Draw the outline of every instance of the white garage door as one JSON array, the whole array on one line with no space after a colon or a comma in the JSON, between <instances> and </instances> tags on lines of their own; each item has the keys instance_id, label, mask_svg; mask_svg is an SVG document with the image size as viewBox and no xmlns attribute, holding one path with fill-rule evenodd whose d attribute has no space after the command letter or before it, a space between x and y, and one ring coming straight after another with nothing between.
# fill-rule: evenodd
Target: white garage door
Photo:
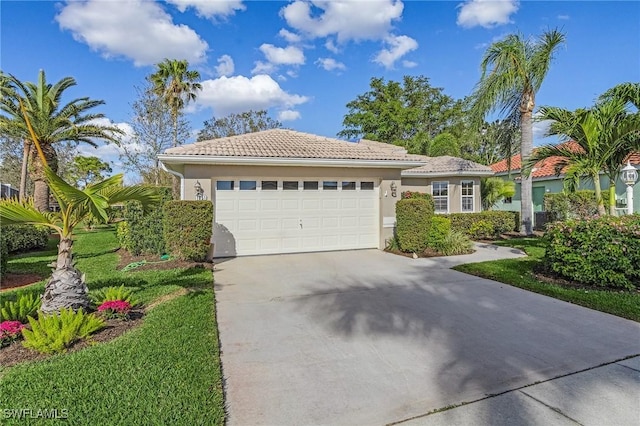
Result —
<instances>
[{"instance_id":1,"label":"white garage door","mask_svg":"<svg viewBox=\"0 0 640 426\"><path fill-rule=\"evenodd\" d=\"M214 257L338 250L349 249L374 248L378 246L379 214L378 182L341 179L330 180L288 179L247 179L243 180L216 180L214 243Z\"/></svg>"}]
</instances>

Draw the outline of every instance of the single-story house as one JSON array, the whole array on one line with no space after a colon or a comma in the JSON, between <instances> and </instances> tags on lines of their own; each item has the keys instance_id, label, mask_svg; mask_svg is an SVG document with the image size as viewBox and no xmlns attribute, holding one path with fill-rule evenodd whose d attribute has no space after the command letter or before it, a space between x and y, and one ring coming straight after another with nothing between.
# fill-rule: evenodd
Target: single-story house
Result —
<instances>
[{"instance_id":1,"label":"single-story house","mask_svg":"<svg viewBox=\"0 0 640 426\"><path fill-rule=\"evenodd\" d=\"M351 142L283 129L273 129L264 131L199 142L168 149L158 157L164 168L181 178L181 199L205 199L214 201L214 257L370 248L384 248L386 241L392 236L395 223L395 204L405 190L433 193L439 212L480 211L480 177L493 174L489 167L450 157L432 158L407 154L406 150L397 146L366 140Z\"/></svg>"},{"instance_id":2,"label":"single-story house","mask_svg":"<svg viewBox=\"0 0 640 426\"><path fill-rule=\"evenodd\" d=\"M532 170L532 196L534 213L543 211L544 193L561 193L564 189L564 175L563 170L557 173L560 157L551 157L537 163ZM506 158L490 166L497 177L513 180L516 185L516 192L513 197L500 201L494 208L498 210L521 211L521 188L520 179L521 157L519 153L511 158L511 169L509 173L509 166ZM618 177L616 184L616 207L621 212L627 209L626 186ZM634 212L640 212L640 184L634 185L634 195L633 200ZM609 185L609 180L606 175L600 174L600 181L606 206L607 192ZM625 164L629 161L631 165L637 168L640 166L640 153L633 153L625 160ZM579 190L594 190L592 179L585 178L580 181Z\"/></svg>"}]
</instances>

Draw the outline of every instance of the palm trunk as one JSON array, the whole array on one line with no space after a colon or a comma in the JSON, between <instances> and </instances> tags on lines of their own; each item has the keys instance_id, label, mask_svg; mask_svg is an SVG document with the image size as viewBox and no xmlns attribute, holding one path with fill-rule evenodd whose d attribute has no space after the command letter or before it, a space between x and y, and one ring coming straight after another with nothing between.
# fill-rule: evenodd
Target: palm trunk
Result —
<instances>
[{"instance_id":1,"label":"palm trunk","mask_svg":"<svg viewBox=\"0 0 640 426\"><path fill-rule=\"evenodd\" d=\"M522 166L520 174L521 178L521 234L525 235L529 235L533 234L533 215L532 192L532 179L531 174L526 178L522 172ZM533 149L532 116L533 104L531 108L522 113L521 122L521 164L525 164L532 153Z\"/></svg>"},{"instance_id":2,"label":"palm trunk","mask_svg":"<svg viewBox=\"0 0 640 426\"><path fill-rule=\"evenodd\" d=\"M37 210L44 212L45 211L49 211L49 189L44 172L44 168L42 162L37 153L37 151L32 144L30 150L31 177L34 183L34 204ZM41 144L42 150L47 161L48 166L55 172L57 171L57 156L54 148L48 144Z\"/></svg>"},{"instance_id":3,"label":"palm trunk","mask_svg":"<svg viewBox=\"0 0 640 426\"><path fill-rule=\"evenodd\" d=\"M609 211L611 216L615 216L616 214L616 192L615 183L613 184L610 183L609 188ZM612 182L611 179L610 182ZM612 181L615 182L615 180Z\"/></svg>"},{"instance_id":4,"label":"palm trunk","mask_svg":"<svg viewBox=\"0 0 640 426\"><path fill-rule=\"evenodd\" d=\"M173 176L172 194L174 199L179 200L181 194L180 187L181 183L177 176ZM173 114L173 146L176 147L178 146L178 131L177 127L178 123L178 114L176 110Z\"/></svg>"},{"instance_id":5,"label":"palm trunk","mask_svg":"<svg viewBox=\"0 0 640 426\"><path fill-rule=\"evenodd\" d=\"M593 180L595 189L595 195L598 207L598 214L603 216L606 212L602 196L602 192L600 182L599 173L597 172L592 176Z\"/></svg>"},{"instance_id":6,"label":"palm trunk","mask_svg":"<svg viewBox=\"0 0 640 426\"><path fill-rule=\"evenodd\" d=\"M58 247L58 256L56 261L55 268L45 287L40 310L46 314L56 313L65 308L71 308L76 311L81 308L85 310L89 307L88 289L84 281L84 277L73 265L72 248L73 242L70 236L65 236L60 239Z\"/></svg>"},{"instance_id":7,"label":"palm trunk","mask_svg":"<svg viewBox=\"0 0 640 426\"><path fill-rule=\"evenodd\" d=\"M23 149L23 157L22 162L20 183L19 190L19 199L23 202L26 198L27 175L28 169L29 157L30 147L30 143L25 139Z\"/></svg>"}]
</instances>

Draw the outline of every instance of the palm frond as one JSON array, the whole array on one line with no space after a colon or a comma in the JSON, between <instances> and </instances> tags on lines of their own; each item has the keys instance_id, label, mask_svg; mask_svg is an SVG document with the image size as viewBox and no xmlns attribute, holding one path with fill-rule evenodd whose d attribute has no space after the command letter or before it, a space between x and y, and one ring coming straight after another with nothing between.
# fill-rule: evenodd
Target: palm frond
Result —
<instances>
[{"instance_id":1,"label":"palm frond","mask_svg":"<svg viewBox=\"0 0 640 426\"><path fill-rule=\"evenodd\" d=\"M34 225L42 225L50 227L60 232L58 216L54 213L46 212L39 212L33 204L32 200L23 201L19 201L15 199L5 199L0 201L0 222L4 225L29 224Z\"/></svg>"}]
</instances>

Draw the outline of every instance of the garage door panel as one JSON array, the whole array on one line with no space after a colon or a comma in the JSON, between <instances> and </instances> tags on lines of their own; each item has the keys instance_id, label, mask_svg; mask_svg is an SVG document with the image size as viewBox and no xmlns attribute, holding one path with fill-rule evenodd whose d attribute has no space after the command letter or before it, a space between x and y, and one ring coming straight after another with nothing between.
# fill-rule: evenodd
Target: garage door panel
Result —
<instances>
[{"instance_id":1,"label":"garage door panel","mask_svg":"<svg viewBox=\"0 0 640 426\"><path fill-rule=\"evenodd\" d=\"M378 191L350 191L337 189L337 191L283 190L282 180L295 180L295 178L279 179L278 190L267 190L241 191L237 189L229 191L216 191L215 208L216 225L214 231L215 257L227 256L365 248L374 248L378 246L378 234L379 230ZM249 179L259 181L264 179L259 177ZM340 177L331 180L341 181Z\"/></svg>"}]
</instances>

